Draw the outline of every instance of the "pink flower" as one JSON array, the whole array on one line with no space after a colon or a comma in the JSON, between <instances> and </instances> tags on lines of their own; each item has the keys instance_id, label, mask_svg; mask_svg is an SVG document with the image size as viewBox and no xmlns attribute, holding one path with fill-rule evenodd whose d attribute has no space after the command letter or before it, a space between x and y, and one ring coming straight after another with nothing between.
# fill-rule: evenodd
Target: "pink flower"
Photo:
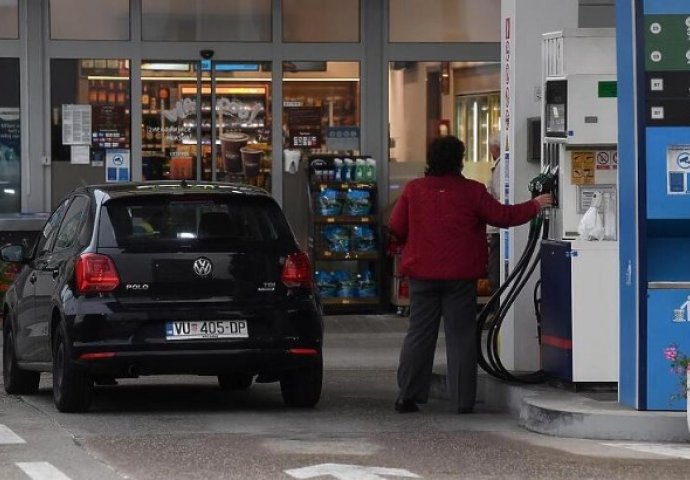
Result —
<instances>
[{"instance_id":1,"label":"pink flower","mask_svg":"<svg viewBox=\"0 0 690 480\"><path fill-rule=\"evenodd\" d=\"M677 357L678 353L678 351L676 347L675 346L671 346L664 349L664 355L667 360L671 361L675 361Z\"/></svg>"}]
</instances>

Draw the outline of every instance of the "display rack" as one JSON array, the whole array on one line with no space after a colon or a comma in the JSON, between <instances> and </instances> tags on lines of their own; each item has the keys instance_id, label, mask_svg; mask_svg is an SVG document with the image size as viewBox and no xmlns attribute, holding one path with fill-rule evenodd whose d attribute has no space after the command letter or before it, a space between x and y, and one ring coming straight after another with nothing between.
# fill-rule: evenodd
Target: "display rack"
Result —
<instances>
[{"instance_id":1,"label":"display rack","mask_svg":"<svg viewBox=\"0 0 690 480\"><path fill-rule=\"evenodd\" d=\"M377 185L375 179L366 180L354 178L355 167L351 168L350 177L343 180L341 174L342 168L336 169L335 158L345 159L334 155L311 155L309 159L309 197L310 205L309 248L315 272L315 281L325 313L368 312L377 313L381 306L381 235L377 211ZM350 157L354 161L369 157Z\"/></svg>"}]
</instances>

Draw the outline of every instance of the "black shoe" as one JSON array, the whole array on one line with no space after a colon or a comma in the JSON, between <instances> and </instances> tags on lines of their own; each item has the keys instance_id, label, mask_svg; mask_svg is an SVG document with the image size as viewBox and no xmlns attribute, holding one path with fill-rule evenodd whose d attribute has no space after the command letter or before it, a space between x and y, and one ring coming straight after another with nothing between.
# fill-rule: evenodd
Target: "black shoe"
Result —
<instances>
[{"instance_id":1,"label":"black shoe","mask_svg":"<svg viewBox=\"0 0 690 480\"><path fill-rule=\"evenodd\" d=\"M399 413L411 413L419 411L417 404L412 400L397 400L395 403L395 410Z\"/></svg>"},{"instance_id":2,"label":"black shoe","mask_svg":"<svg viewBox=\"0 0 690 480\"><path fill-rule=\"evenodd\" d=\"M468 414L473 413L473 407L459 407L458 409L458 413L461 414Z\"/></svg>"}]
</instances>

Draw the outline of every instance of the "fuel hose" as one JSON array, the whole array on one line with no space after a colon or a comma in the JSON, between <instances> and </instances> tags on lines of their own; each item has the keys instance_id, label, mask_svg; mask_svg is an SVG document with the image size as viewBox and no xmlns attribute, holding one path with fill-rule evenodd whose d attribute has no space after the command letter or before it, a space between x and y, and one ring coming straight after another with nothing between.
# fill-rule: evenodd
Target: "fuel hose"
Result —
<instances>
[{"instance_id":1,"label":"fuel hose","mask_svg":"<svg viewBox=\"0 0 690 480\"><path fill-rule=\"evenodd\" d=\"M499 347L500 331L506 315L531 277L539 263L540 255L540 239L546 236L549 230L549 219L540 213L530 224L527 244L519 260L506 280L492 296L479 313L478 318L477 338L479 355L478 362L481 368L489 374L499 379L512 382L533 384L545 382L547 378L543 371L520 373L511 372L504 366L499 354ZM536 292L534 296L535 308L537 312L539 307ZM540 332L540 325L537 325L537 332Z\"/></svg>"}]
</instances>

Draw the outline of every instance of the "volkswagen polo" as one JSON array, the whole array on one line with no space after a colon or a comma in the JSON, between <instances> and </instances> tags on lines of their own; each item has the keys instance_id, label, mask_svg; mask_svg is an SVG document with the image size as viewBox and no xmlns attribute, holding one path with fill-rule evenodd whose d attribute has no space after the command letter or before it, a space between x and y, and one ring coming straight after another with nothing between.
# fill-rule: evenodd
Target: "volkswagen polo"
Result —
<instances>
[{"instance_id":1,"label":"volkswagen polo","mask_svg":"<svg viewBox=\"0 0 690 480\"><path fill-rule=\"evenodd\" d=\"M286 406L311 407L319 401L322 385L322 350L323 320L314 290L309 259L299 248L280 206L263 190L250 186L182 181L80 187L69 195L52 213L32 249L19 245L7 245L0 250L1 259L23 265L5 296L3 307L3 381L7 393L30 394L38 390L40 372L52 372L54 403L61 412L86 411L90 406L94 383L113 383L115 379L157 374L192 374L217 376L220 388L247 389L254 382L278 381Z\"/></svg>"}]
</instances>

